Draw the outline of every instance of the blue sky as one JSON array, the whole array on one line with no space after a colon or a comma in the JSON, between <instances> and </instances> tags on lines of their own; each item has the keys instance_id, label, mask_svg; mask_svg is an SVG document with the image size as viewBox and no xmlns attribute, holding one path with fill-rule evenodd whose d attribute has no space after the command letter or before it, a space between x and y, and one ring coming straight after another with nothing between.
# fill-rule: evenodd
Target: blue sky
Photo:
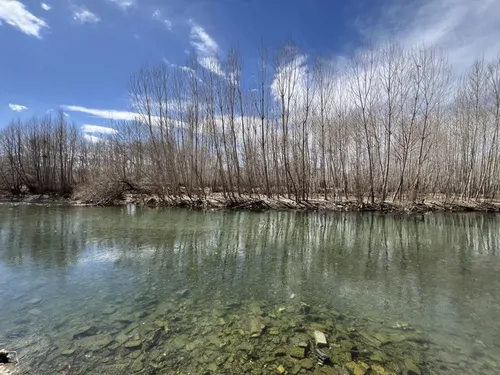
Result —
<instances>
[{"instance_id":1,"label":"blue sky","mask_svg":"<svg viewBox=\"0 0 500 375\"><path fill-rule=\"evenodd\" d=\"M107 125L112 118L127 118L130 109L126 88L129 75L147 63L157 63L166 60L171 64L181 66L195 53L203 67L203 58L216 59L218 55L224 56L231 47L238 47L245 67L255 66L261 41L272 51L292 39L306 56L321 55L347 59L355 50L365 48L368 39L377 43L393 39L407 46L423 43L445 48L456 71L464 70L476 56L494 57L500 50L500 0L423 0L415 1L393 0L352 1L334 0L50 0L0 0L0 47L2 51L0 62L0 127L5 126L11 118L41 115L52 109L63 108L70 119L81 125Z\"/></svg>"}]
</instances>

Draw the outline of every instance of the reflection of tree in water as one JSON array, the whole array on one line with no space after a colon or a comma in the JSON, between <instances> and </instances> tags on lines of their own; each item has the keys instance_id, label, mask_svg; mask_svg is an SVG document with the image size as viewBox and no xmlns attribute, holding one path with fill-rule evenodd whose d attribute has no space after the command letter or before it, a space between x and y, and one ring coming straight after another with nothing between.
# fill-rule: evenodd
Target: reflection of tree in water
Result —
<instances>
[{"instance_id":1,"label":"reflection of tree in water","mask_svg":"<svg viewBox=\"0 0 500 375\"><path fill-rule=\"evenodd\" d=\"M178 210L109 208L75 208L21 206L2 210L0 214L0 259L10 266L34 266L46 268L69 269L87 257L104 254L114 261L114 270L119 276L124 267L137 276L138 288L135 292L159 299L187 287L193 297L210 301L237 299L261 299L285 303L293 294L309 302L318 302L380 314L437 322L445 318L458 320L475 318L476 324L485 324L500 316L498 305L484 306L485 301L491 301L500 283L496 275L497 255L500 239L497 235L500 224L500 216L468 214L445 214L410 216L276 212L259 213L241 212L197 212Z\"/></svg>"}]
</instances>

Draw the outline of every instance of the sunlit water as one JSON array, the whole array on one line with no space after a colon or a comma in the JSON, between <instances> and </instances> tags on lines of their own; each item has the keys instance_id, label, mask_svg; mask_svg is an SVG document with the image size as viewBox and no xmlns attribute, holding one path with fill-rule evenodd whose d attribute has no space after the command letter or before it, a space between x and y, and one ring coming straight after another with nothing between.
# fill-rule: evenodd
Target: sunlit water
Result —
<instances>
[{"instance_id":1,"label":"sunlit water","mask_svg":"<svg viewBox=\"0 0 500 375\"><path fill-rule=\"evenodd\" d=\"M500 258L500 216L472 214L434 214L419 216L356 214L272 212L206 212L126 207L118 208L59 207L0 205L0 347L18 351L21 361L20 372L28 374L101 374L238 373L243 367L253 374L274 373L280 359L289 368L294 360L281 357L254 371L250 365L264 359L265 352L239 362L217 357L230 355L231 348L248 341L260 351L273 350L293 339L293 328L287 330L274 320L278 310L293 320L304 302L317 312L311 324L325 324L330 341L334 342L339 328L328 330L329 312L347 316L348 325L391 327L400 322L408 323L430 342L419 365L423 373L500 374ZM249 338L240 323L254 312L266 325L266 329L274 325L287 335L280 340L270 337ZM159 320L169 325L169 331L156 336L142 326L158 325ZM208 333L224 343L211 347L203 341ZM141 349L123 347L136 339L143 340ZM300 317L309 330L307 317Z\"/></svg>"}]
</instances>

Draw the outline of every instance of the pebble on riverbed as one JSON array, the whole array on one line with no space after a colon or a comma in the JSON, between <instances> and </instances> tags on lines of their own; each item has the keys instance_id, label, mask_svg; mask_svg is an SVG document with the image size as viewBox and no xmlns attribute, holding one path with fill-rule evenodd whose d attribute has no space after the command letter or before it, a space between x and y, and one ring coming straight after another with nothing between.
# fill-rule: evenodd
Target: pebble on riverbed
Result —
<instances>
[{"instance_id":1,"label":"pebble on riverbed","mask_svg":"<svg viewBox=\"0 0 500 375\"><path fill-rule=\"evenodd\" d=\"M315 342L318 347L326 347L328 344L326 337L326 335L322 332L317 330L315 331L314 332L314 336Z\"/></svg>"},{"instance_id":2,"label":"pebble on riverbed","mask_svg":"<svg viewBox=\"0 0 500 375\"><path fill-rule=\"evenodd\" d=\"M110 315L105 315L109 321L107 325L103 324L103 315L98 315L100 320L88 319L87 324L79 326L77 317L70 317L66 333L47 341L47 350L53 342L60 348L48 357L42 365L41 373L48 373L59 364L75 361L72 375L82 375L93 371L97 362L108 374L122 374L125 367L132 374L149 372L206 374L247 373L253 375L263 375L271 373L297 375L398 375L402 374L423 375L420 366L423 357L427 367L437 373L441 362L431 356L437 351L427 351L428 343L417 330L395 330L390 324L330 313L329 308L312 304L307 308L298 302L291 304L277 315L279 307L259 302L226 304L216 302L211 306L178 296L171 301L161 301L161 308L154 306L141 318L136 321L123 320L124 316L134 315L132 310L120 309ZM475 363L473 358L462 357L448 368L459 368L462 364L468 366Z\"/></svg>"}]
</instances>

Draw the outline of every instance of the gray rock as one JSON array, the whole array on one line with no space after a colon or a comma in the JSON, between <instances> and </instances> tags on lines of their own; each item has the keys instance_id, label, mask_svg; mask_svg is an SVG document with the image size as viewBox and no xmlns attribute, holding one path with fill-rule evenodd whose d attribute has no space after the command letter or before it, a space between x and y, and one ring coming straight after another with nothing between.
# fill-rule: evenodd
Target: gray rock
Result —
<instances>
[{"instance_id":1,"label":"gray rock","mask_svg":"<svg viewBox=\"0 0 500 375\"><path fill-rule=\"evenodd\" d=\"M81 338L95 335L97 332L97 328L91 325L89 325L80 328L76 330L72 337L75 339L79 339Z\"/></svg>"},{"instance_id":2,"label":"gray rock","mask_svg":"<svg viewBox=\"0 0 500 375\"><path fill-rule=\"evenodd\" d=\"M137 350L137 349L141 348L142 344L141 340L133 340L126 342L124 346L125 348L133 350Z\"/></svg>"},{"instance_id":3,"label":"gray rock","mask_svg":"<svg viewBox=\"0 0 500 375\"><path fill-rule=\"evenodd\" d=\"M319 347L324 347L328 345L326 337L324 333L316 330L315 332L314 330L314 336L316 344Z\"/></svg>"}]
</instances>

